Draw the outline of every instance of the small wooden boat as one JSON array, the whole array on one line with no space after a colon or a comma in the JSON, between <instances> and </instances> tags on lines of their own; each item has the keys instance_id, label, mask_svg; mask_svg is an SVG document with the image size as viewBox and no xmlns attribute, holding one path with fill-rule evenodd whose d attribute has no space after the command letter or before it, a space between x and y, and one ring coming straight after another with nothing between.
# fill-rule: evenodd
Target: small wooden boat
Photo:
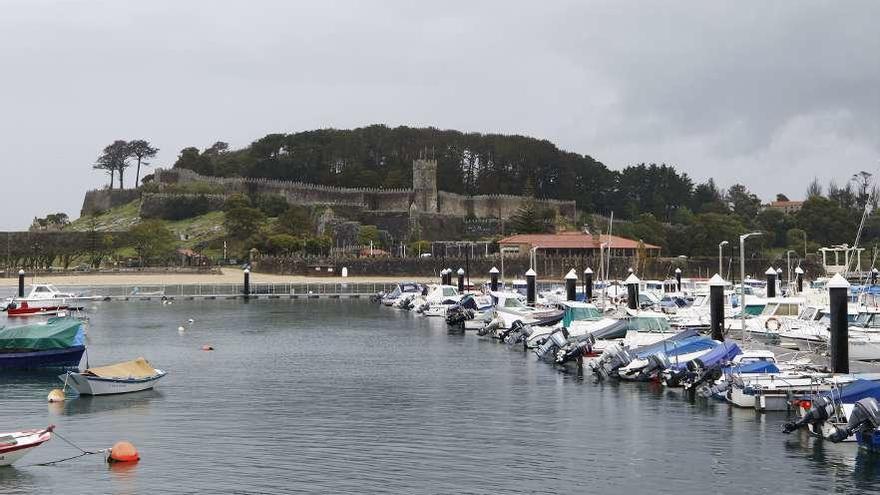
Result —
<instances>
[{"instance_id":1,"label":"small wooden boat","mask_svg":"<svg viewBox=\"0 0 880 495\"><path fill-rule=\"evenodd\" d=\"M53 424L42 430L30 430L8 433L0 433L0 466L9 466L32 450L51 439L51 434L54 429Z\"/></svg>"},{"instance_id":2,"label":"small wooden boat","mask_svg":"<svg viewBox=\"0 0 880 495\"><path fill-rule=\"evenodd\" d=\"M134 360L101 367L89 368L80 373L71 371L59 376L60 379L73 388L81 395L105 395L135 392L153 388L158 381L166 375L165 371L153 368L146 359L140 357Z\"/></svg>"}]
</instances>

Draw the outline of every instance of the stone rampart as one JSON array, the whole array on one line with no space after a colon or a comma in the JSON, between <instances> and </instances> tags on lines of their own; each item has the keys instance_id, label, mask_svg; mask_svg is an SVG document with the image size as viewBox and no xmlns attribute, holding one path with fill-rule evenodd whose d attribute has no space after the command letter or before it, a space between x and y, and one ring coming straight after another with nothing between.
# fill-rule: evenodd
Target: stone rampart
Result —
<instances>
[{"instance_id":1,"label":"stone rampart","mask_svg":"<svg viewBox=\"0 0 880 495\"><path fill-rule=\"evenodd\" d=\"M86 192L80 214L83 216L99 214L112 208L126 204L139 198L140 192L136 189L100 189Z\"/></svg>"}]
</instances>

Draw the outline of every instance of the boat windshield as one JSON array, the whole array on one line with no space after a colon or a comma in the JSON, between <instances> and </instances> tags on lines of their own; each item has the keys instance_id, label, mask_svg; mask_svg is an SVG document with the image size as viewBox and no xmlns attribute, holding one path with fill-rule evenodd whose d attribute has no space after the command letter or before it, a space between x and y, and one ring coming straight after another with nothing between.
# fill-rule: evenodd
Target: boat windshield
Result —
<instances>
[{"instance_id":1,"label":"boat windshield","mask_svg":"<svg viewBox=\"0 0 880 495\"><path fill-rule=\"evenodd\" d=\"M794 303L781 303L777 305L773 314L775 316L797 316L799 311L799 305Z\"/></svg>"},{"instance_id":2,"label":"boat windshield","mask_svg":"<svg viewBox=\"0 0 880 495\"><path fill-rule=\"evenodd\" d=\"M574 321L582 321L595 320L600 318L601 314L597 308L589 306L587 307L567 307L565 311L563 326L567 326Z\"/></svg>"},{"instance_id":3,"label":"boat windshield","mask_svg":"<svg viewBox=\"0 0 880 495\"><path fill-rule=\"evenodd\" d=\"M503 307L508 308L525 308L525 306L519 299L513 298L506 298Z\"/></svg>"},{"instance_id":4,"label":"boat windshield","mask_svg":"<svg viewBox=\"0 0 880 495\"><path fill-rule=\"evenodd\" d=\"M768 356L748 356L743 358L738 362L741 364L747 364L757 362L770 362L775 363L776 361L774 357Z\"/></svg>"},{"instance_id":5,"label":"boat windshield","mask_svg":"<svg viewBox=\"0 0 880 495\"><path fill-rule=\"evenodd\" d=\"M803 320L813 320L816 312L816 308L810 307L805 307L798 316L798 319Z\"/></svg>"},{"instance_id":6,"label":"boat windshield","mask_svg":"<svg viewBox=\"0 0 880 495\"><path fill-rule=\"evenodd\" d=\"M444 297L455 296L457 295L457 289L453 287L444 287L442 290L442 294Z\"/></svg>"},{"instance_id":7,"label":"boat windshield","mask_svg":"<svg viewBox=\"0 0 880 495\"><path fill-rule=\"evenodd\" d=\"M880 314L876 313L869 313L861 313L857 319L854 325L864 328L880 328Z\"/></svg>"},{"instance_id":8,"label":"boat windshield","mask_svg":"<svg viewBox=\"0 0 880 495\"><path fill-rule=\"evenodd\" d=\"M746 303L745 309L746 315L751 316L756 316L762 314L765 308L765 304L752 304Z\"/></svg>"},{"instance_id":9,"label":"boat windshield","mask_svg":"<svg viewBox=\"0 0 880 495\"><path fill-rule=\"evenodd\" d=\"M640 332L665 332L669 330L670 326L666 318L654 317L647 317L642 316L638 317L633 317L630 322L630 328L631 328Z\"/></svg>"},{"instance_id":10,"label":"boat windshield","mask_svg":"<svg viewBox=\"0 0 880 495\"><path fill-rule=\"evenodd\" d=\"M402 290L404 292L420 292L419 286L416 284L404 284L400 286L399 286Z\"/></svg>"}]
</instances>

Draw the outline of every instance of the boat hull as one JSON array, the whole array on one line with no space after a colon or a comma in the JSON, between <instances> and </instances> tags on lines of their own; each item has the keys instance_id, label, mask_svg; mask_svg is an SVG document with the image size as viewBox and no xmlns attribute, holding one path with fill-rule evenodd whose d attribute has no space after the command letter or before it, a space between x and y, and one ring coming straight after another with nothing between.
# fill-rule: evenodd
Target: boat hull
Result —
<instances>
[{"instance_id":1,"label":"boat hull","mask_svg":"<svg viewBox=\"0 0 880 495\"><path fill-rule=\"evenodd\" d=\"M158 381L166 375L166 372L157 369L157 374L151 377L140 379L126 379L104 378L89 376L85 376L79 373L69 372L58 377L74 389L81 395L109 395L136 392L151 389L155 386Z\"/></svg>"},{"instance_id":2,"label":"boat hull","mask_svg":"<svg viewBox=\"0 0 880 495\"><path fill-rule=\"evenodd\" d=\"M47 368L73 368L78 367L86 348L85 346L74 346L69 348L27 352L0 353L0 369L24 369Z\"/></svg>"},{"instance_id":3,"label":"boat hull","mask_svg":"<svg viewBox=\"0 0 880 495\"><path fill-rule=\"evenodd\" d=\"M59 305L57 306L30 306L13 308L7 309L7 315L10 317L45 316L54 316L61 312L67 311L71 309L76 309L65 305Z\"/></svg>"},{"instance_id":4,"label":"boat hull","mask_svg":"<svg viewBox=\"0 0 880 495\"><path fill-rule=\"evenodd\" d=\"M29 452L51 439L51 432L46 430L41 431L35 430L30 431L0 434L0 437L7 436L15 436L17 442L14 444L0 445L0 466L8 466L25 456Z\"/></svg>"}]
</instances>

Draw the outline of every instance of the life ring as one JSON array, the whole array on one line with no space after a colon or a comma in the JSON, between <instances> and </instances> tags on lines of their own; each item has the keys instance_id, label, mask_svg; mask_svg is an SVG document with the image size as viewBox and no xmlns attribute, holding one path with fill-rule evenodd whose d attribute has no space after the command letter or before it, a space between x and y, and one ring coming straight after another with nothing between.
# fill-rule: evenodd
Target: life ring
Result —
<instances>
[{"instance_id":1,"label":"life ring","mask_svg":"<svg viewBox=\"0 0 880 495\"><path fill-rule=\"evenodd\" d=\"M778 318L772 317L766 320L764 325L766 330L773 332L777 331L781 328L781 324ZM771 321L773 323L771 326Z\"/></svg>"}]
</instances>

